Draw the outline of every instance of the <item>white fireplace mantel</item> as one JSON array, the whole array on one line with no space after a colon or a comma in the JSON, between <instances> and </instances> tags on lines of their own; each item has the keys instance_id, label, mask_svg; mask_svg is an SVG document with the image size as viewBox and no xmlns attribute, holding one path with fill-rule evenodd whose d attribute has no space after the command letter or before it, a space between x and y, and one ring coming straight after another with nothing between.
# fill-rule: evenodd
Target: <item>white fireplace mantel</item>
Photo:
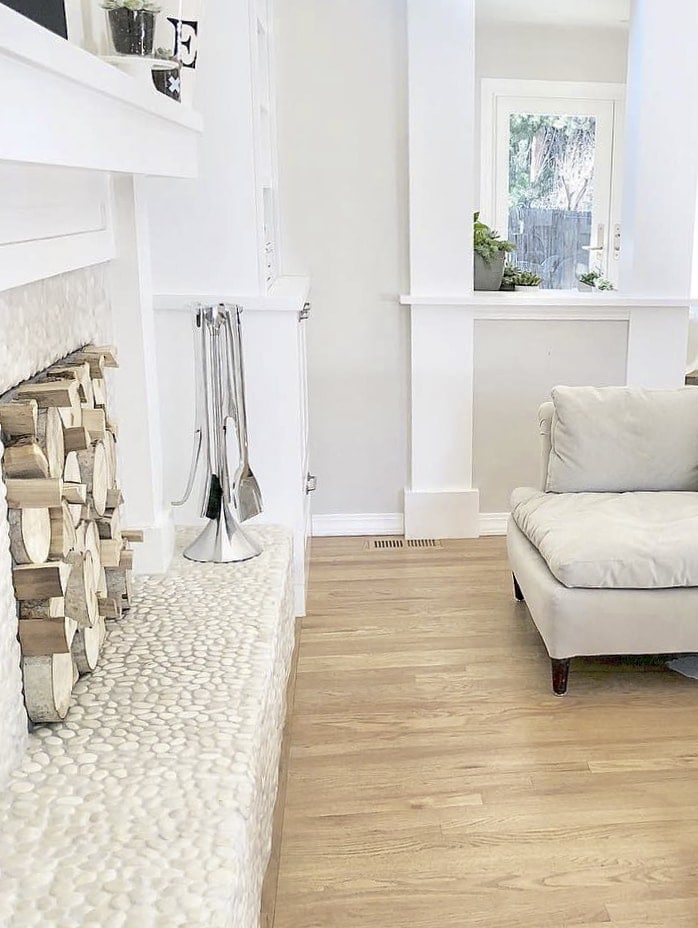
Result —
<instances>
[{"instance_id":1,"label":"white fireplace mantel","mask_svg":"<svg viewBox=\"0 0 698 928\"><path fill-rule=\"evenodd\" d=\"M4 5L0 5L0 83L3 88L3 102L0 108L0 161L50 165L95 170L178 177L191 177L196 175L198 139L203 127L201 117L189 108L167 98L151 87L51 32Z\"/></svg>"}]
</instances>

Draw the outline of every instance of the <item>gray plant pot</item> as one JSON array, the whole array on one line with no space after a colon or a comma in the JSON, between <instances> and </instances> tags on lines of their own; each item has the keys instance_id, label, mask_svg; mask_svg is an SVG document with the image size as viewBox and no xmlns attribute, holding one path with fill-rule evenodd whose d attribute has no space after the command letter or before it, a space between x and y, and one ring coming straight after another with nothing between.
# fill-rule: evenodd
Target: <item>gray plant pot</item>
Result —
<instances>
[{"instance_id":1,"label":"gray plant pot","mask_svg":"<svg viewBox=\"0 0 698 928\"><path fill-rule=\"evenodd\" d=\"M153 54L156 13L152 11L142 10L131 10L123 7L106 11L107 15L115 54L132 55L147 57Z\"/></svg>"},{"instance_id":2,"label":"gray plant pot","mask_svg":"<svg viewBox=\"0 0 698 928\"><path fill-rule=\"evenodd\" d=\"M499 291L502 281L506 256L505 252L501 251L489 262L485 261L479 254L475 253L474 258L474 290L479 291Z\"/></svg>"}]
</instances>

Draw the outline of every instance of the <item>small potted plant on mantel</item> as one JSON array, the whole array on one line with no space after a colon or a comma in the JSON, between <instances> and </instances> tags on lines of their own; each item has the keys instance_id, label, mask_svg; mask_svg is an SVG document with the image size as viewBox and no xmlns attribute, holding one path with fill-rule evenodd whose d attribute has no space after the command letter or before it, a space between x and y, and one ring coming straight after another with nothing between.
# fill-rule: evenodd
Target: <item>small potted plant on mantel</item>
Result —
<instances>
[{"instance_id":1,"label":"small potted plant on mantel","mask_svg":"<svg viewBox=\"0 0 698 928\"><path fill-rule=\"evenodd\" d=\"M479 219L480 213L476 212L474 216L474 289L481 291L498 291L502 283L506 255L515 250L516 246L514 243L501 239L500 235Z\"/></svg>"},{"instance_id":2,"label":"small potted plant on mantel","mask_svg":"<svg viewBox=\"0 0 698 928\"><path fill-rule=\"evenodd\" d=\"M157 90L161 93L177 101L181 101L181 63L170 49L161 48L157 48L154 56L158 61L171 62L172 67L166 69L154 68L152 71L152 80Z\"/></svg>"},{"instance_id":3,"label":"small potted plant on mantel","mask_svg":"<svg viewBox=\"0 0 698 928\"><path fill-rule=\"evenodd\" d=\"M536 273L517 268L514 280L516 291L527 291L540 289L541 282L542 278Z\"/></svg>"},{"instance_id":4,"label":"small potted plant on mantel","mask_svg":"<svg viewBox=\"0 0 698 928\"><path fill-rule=\"evenodd\" d=\"M106 11L115 54L148 57L152 55L154 42L156 18L161 8L152 0L102 0L101 6Z\"/></svg>"}]
</instances>

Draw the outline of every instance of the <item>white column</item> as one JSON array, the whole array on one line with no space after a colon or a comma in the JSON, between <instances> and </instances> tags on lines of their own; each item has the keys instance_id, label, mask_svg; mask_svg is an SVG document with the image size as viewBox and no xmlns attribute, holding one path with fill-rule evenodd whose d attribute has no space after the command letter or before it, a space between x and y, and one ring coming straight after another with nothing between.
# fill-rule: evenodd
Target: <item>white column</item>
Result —
<instances>
[{"instance_id":1,"label":"white column","mask_svg":"<svg viewBox=\"0 0 698 928\"><path fill-rule=\"evenodd\" d=\"M630 309L627 361L627 385L658 389L672 388L684 385L689 309L687 305L683 307L639 307Z\"/></svg>"},{"instance_id":2,"label":"white column","mask_svg":"<svg viewBox=\"0 0 698 928\"><path fill-rule=\"evenodd\" d=\"M695 44L698 33L698 4L691 0L634 0L631 23L629 49L621 267L620 272L621 289L636 294L688 297L691 289L698 172L698 115L695 104L698 93L698 70L696 66Z\"/></svg>"},{"instance_id":3,"label":"white column","mask_svg":"<svg viewBox=\"0 0 698 928\"><path fill-rule=\"evenodd\" d=\"M479 534L479 496L472 486L472 424L473 314L468 308L439 305L439 297L468 294L473 288L472 214L475 207L474 175L475 39L474 0L408 0L410 233L411 295L433 297L433 305L411 306L412 399L411 406L411 482L405 493L405 533L407 537L473 537Z\"/></svg>"},{"instance_id":4,"label":"white column","mask_svg":"<svg viewBox=\"0 0 698 928\"><path fill-rule=\"evenodd\" d=\"M162 457L156 362L156 350L147 217L142 190L143 180L124 175L113 177L113 212L117 257L110 266L114 340L118 351L120 367L116 377L116 404L120 427L117 446L120 481L125 499L125 514L127 525L144 529L145 541L136 551L135 566L139 572L160 572L166 569L171 559L174 545L174 527L170 507L163 499Z\"/></svg>"},{"instance_id":5,"label":"white column","mask_svg":"<svg viewBox=\"0 0 698 928\"><path fill-rule=\"evenodd\" d=\"M413 306L411 310L411 362L412 400L411 421L411 487L405 491L405 533L407 537L476 537L479 533L479 494L472 486L473 346L474 323L472 309L460 306Z\"/></svg>"},{"instance_id":6,"label":"white column","mask_svg":"<svg viewBox=\"0 0 698 928\"><path fill-rule=\"evenodd\" d=\"M472 215L474 208L474 47L475 43L474 0L408 0L410 232L411 293L426 295L454 295L472 290Z\"/></svg>"}]
</instances>

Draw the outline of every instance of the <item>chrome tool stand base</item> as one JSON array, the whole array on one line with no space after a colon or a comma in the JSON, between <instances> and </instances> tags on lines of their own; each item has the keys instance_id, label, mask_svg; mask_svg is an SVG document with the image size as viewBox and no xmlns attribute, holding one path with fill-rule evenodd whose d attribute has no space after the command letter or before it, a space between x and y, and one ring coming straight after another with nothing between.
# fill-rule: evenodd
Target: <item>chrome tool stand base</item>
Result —
<instances>
[{"instance_id":1,"label":"chrome tool stand base","mask_svg":"<svg viewBox=\"0 0 698 928\"><path fill-rule=\"evenodd\" d=\"M258 544L248 536L237 522L228 506L224 504L217 519L210 519L195 541L184 550L183 554L187 559L198 562L231 563L246 561L258 556L262 550Z\"/></svg>"}]
</instances>

